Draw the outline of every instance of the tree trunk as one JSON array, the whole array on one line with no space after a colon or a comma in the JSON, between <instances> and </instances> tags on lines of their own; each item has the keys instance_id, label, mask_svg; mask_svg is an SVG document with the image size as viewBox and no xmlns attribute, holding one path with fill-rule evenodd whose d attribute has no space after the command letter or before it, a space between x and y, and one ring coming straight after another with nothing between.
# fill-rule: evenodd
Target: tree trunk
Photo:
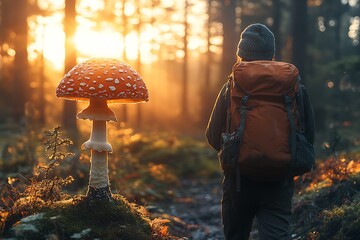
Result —
<instances>
[{"instance_id":1,"label":"tree trunk","mask_svg":"<svg viewBox=\"0 0 360 240\"><path fill-rule=\"evenodd\" d=\"M45 72L45 68L44 49L44 44L42 47L42 51L40 57L40 69L39 73L40 77L39 82L39 124L42 128L44 126L46 121L45 114Z\"/></svg>"},{"instance_id":2,"label":"tree trunk","mask_svg":"<svg viewBox=\"0 0 360 240\"><path fill-rule=\"evenodd\" d=\"M123 24L123 40L124 44L123 49L123 61L127 62L126 45L127 25L127 18L125 14L125 10L126 0L123 0L122 16ZM122 114L119 120L120 125L121 127L121 122L125 123L125 125L128 121L127 110L127 106L126 104L122 104L121 109Z\"/></svg>"},{"instance_id":3,"label":"tree trunk","mask_svg":"<svg viewBox=\"0 0 360 240\"><path fill-rule=\"evenodd\" d=\"M138 36L138 43L137 62L137 69L136 69L140 74L141 72L141 53L140 49L141 45L141 20L142 22L140 9L141 3L140 5L140 0L138 0L137 3L137 9L138 21L139 21L137 26ZM141 104L137 104L137 113L136 126L139 130L141 128L142 116L142 111Z\"/></svg>"},{"instance_id":4,"label":"tree trunk","mask_svg":"<svg viewBox=\"0 0 360 240\"><path fill-rule=\"evenodd\" d=\"M45 40L46 24L42 24L43 31L42 36L42 48L40 56L39 71L39 76L40 74L39 81L39 121L39 125L44 128L46 120L45 111L46 103L45 105L46 100L45 95L45 80L46 82L45 73L45 63L44 52L45 44L44 46Z\"/></svg>"},{"instance_id":5,"label":"tree trunk","mask_svg":"<svg viewBox=\"0 0 360 240\"><path fill-rule=\"evenodd\" d=\"M188 108L188 79L187 75L188 69L188 51L187 47L188 43L188 21L187 17L188 13L188 9L189 5L188 4L188 0L185 0L184 19L184 31L185 31L183 40L184 42L184 52L183 73L182 90L181 103L181 107L182 119L186 121L187 119L188 121L188 113L189 115Z\"/></svg>"},{"instance_id":6,"label":"tree trunk","mask_svg":"<svg viewBox=\"0 0 360 240\"><path fill-rule=\"evenodd\" d=\"M27 42L27 35L28 28L27 24L28 6L28 2L23 0L14 0L11 2L13 8L17 7L16 8L16 17L12 18L13 24L13 30L16 35L14 42L14 46L16 53L14 61L13 76L13 87L12 91L13 101L13 117L15 122L19 124L25 124L25 105L28 99L29 95L28 72L28 65Z\"/></svg>"},{"instance_id":7,"label":"tree trunk","mask_svg":"<svg viewBox=\"0 0 360 240\"><path fill-rule=\"evenodd\" d=\"M75 44L73 40L75 34L76 28L76 0L65 0L65 14L64 29L66 37L65 40L65 73L72 69L76 64L76 53ZM77 130L76 121L76 117L77 111L76 106L76 102L74 101L65 100L64 104L63 119L63 125L66 130L74 136L72 136L75 140L78 134Z\"/></svg>"},{"instance_id":8,"label":"tree trunk","mask_svg":"<svg viewBox=\"0 0 360 240\"><path fill-rule=\"evenodd\" d=\"M3 56L4 52L3 45L5 43L6 35L7 32L9 27L6 21L7 15L8 14L6 1L0 1L0 55L2 56L0 59L0 81L4 82L4 75Z\"/></svg>"},{"instance_id":9,"label":"tree trunk","mask_svg":"<svg viewBox=\"0 0 360 240\"><path fill-rule=\"evenodd\" d=\"M292 12L293 20L292 37L293 35L292 54L292 62L296 65L300 72L302 80L302 84L306 85L306 71L305 67L306 57L307 35L307 0L297 0L293 2L293 7Z\"/></svg>"},{"instance_id":10,"label":"tree trunk","mask_svg":"<svg viewBox=\"0 0 360 240\"><path fill-rule=\"evenodd\" d=\"M334 53L335 61L341 58L341 47L343 44L341 36L342 17L347 7L340 2L341 1L337 1L332 4L336 5L333 7L336 8L332 11L334 12L335 24L334 28L335 34L335 49Z\"/></svg>"},{"instance_id":11,"label":"tree trunk","mask_svg":"<svg viewBox=\"0 0 360 240\"><path fill-rule=\"evenodd\" d=\"M239 37L236 33L236 16L235 12L236 6L236 0L227 0L222 2L222 13L223 35L223 46L221 79L223 84L232 70L232 67L236 60L236 48Z\"/></svg>"},{"instance_id":12,"label":"tree trunk","mask_svg":"<svg viewBox=\"0 0 360 240\"><path fill-rule=\"evenodd\" d=\"M281 55L282 43L280 27L281 19L282 7L281 0L273 0L273 22L272 31L275 37L275 57L277 60L281 60Z\"/></svg>"},{"instance_id":13,"label":"tree trunk","mask_svg":"<svg viewBox=\"0 0 360 240\"><path fill-rule=\"evenodd\" d=\"M208 0L208 16L209 14L207 25L207 49L205 65L204 70L205 68L205 77L203 86L200 89L200 96L202 96L201 107L202 112L200 124L201 122L202 126L207 123L208 120L212 109L212 105L208 103L212 101L211 95L212 91L210 90L211 80L211 65L213 60L212 59L212 54L210 50L211 42L210 40L211 36L210 26L211 24L211 1L213 0Z\"/></svg>"}]
</instances>

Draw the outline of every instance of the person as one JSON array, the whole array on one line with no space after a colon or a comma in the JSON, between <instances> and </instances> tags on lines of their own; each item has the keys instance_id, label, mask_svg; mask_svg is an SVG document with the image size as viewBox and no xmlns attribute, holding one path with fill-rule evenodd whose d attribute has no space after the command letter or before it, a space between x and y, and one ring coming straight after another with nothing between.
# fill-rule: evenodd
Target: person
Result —
<instances>
[{"instance_id":1,"label":"person","mask_svg":"<svg viewBox=\"0 0 360 240\"><path fill-rule=\"evenodd\" d=\"M294 184L293 177L289 177L277 181L263 182L258 182L240 175L241 191L236 191L236 179L235 174L224 171L222 206L222 222L224 235L227 240L241 240L249 238L253 224L253 220L256 216L260 240L268 240L272 239L276 240L289 239L290 237L289 229L292 209L292 199L294 192ZM237 53L237 61L252 61L261 60L265 62L270 61L274 61L275 53L275 39L273 34L265 25L258 23L250 25L242 32L238 46ZM228 91L229 91L229 84L227 81L223 86L218 95L206 129L206 137L210 146L219 152L222 146L221 134L226 131ZM305 135L308 141L313 144L314 140L314 117L312 107L307 93L305 87L301 85L304 109Z\"/></svg>"}]
</instances>

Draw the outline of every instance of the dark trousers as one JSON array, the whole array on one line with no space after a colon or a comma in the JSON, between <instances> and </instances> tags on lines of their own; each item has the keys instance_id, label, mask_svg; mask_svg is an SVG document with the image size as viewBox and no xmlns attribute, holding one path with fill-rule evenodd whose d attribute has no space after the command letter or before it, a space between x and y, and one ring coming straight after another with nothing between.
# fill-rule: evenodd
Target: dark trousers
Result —
<instances>
[{"instance_id":1,"label":"dark trousers","mask_svg":"<svg viewBox=\"0 0 360 240\"><path fill-rule=\"evenodd\" d=\"M252 227L254 216L258 221L258 227L260 240L285 240L290 239L289 229L291 214L293 191L294 193L294 185L292 180L267 183L258 183L245 178L241 178L241 187L240 192L236 192L236 181L234 175L226 174L224 179L223 186L222 213L223 228L226 240L245 240L249 238Z\"/></svg>"}]
</instances>

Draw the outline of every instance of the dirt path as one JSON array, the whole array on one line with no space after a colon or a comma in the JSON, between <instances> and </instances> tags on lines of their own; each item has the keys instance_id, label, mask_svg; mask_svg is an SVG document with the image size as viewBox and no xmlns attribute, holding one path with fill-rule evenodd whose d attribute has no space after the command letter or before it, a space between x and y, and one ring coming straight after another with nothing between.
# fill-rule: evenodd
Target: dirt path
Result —
<instances>
[{"instance_id":1,"label":"dirt path","mask_svg":"<svg viewBox=\"0 0 360 240\"><path fill-rule=\"evenodd\" d=\"M169 203L157 203L152 206L149 206L149 210L154 217L162 217L171 220L170 231L173 235L185 237L196 240L222 240L223 236L222 232L220 203L221 201L221 179L216 179L205 183L187 181L183 182L182 188L176 190L175 197L173 201Z\"/></svg>"}]
</instances>

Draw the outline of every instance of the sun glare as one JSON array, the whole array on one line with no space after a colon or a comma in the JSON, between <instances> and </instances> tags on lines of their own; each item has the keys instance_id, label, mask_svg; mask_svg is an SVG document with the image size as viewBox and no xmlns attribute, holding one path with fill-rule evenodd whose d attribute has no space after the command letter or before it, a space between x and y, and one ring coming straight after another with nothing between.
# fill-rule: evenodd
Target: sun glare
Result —
<instances>
[{"instance_id":1,"label":"sun glare","mask_svg":"<svg viewBox=\"0 0 360 240\"><path fill-rule=\"evenodd\" d=\"M140 30L140 34L138 31L137 22L131 22L136 19L137 10L136 5L130 1L126 2L124 11L128 19L129 28L124 39L121 23L97 22L90 18L96 11L100 11L105 8L104 2L97 0L82 0L77 5L78 14L76 18L77 26L74 40L79 60L94 57L106 57L123 58L126 54L126 60L134 61L140 56L141 62L149 64L157 60L161 46L165 46L164 56L171 56L171 59L184 57L184 52L183 48L184 44L181 40L184 34L184 25L179 23L179 19L183 19L183 11L174 12L170 15L170 19L174 18L174 22L166 23L161 21L153 23L145 22L141 23ZM29 60L34 61L42 54L48 63L50 63L56 70L61 71L64 65L65 52L64 48L65 44L65 36L63 23L64 19L63 4L59 4L54 0L39 0L40 7L52 9L52 14L45 16L38 16L29 18L29 27L32 40L28 47L29 53ZM188 37L188 47L193 56L207 51L206 34L202 31L205 17L203 16L196 24L192 24L189 33L192 35ZM177 6L178 9L184 9L182 5L174 0L161 0L162 7L173 7ZM191 12L194 12L197 17L202 16L201 11L207 6L203 4L193 3ZM159 9L156 8L148 12L150 17ZM122 12L122 6L118 4L116 13ZM188 18L193 21L194 16Z\"/></svg>"},{"instance_id":2,"label":"sun glare","mask_svg":"<svg viewBox=\"0 0 360 240\"><path fill-rule=\"evenodd\" d=\"M49 61L54 67L59 70L63 67L64 63L65 53L62 47L58 46L64 46L65 35L62 26L62 22L63 18L62 14L55 14L47 17L43 17L39 16L35 19L35 24L28 24L30 26L34 25L32 30L35 40L33 43L28 46L29 52L29 61L35 60L38 55L42 53L45 59Z\"/></svg>"},{"instance_id":3,"label":"sun glare","mask_svg":"<svg viewBox=\"0 0 360 240\"><path fill-rule=\"evenodd\" d=\"M100 31L93 30L88 24L83 24L78 26L74 39L79 58L83 59L93 57L107 57L120 58L123 56L124 46L124 41L122 36L120 33L109 27L102 28ZM61 17L60 19L55 16L41 19L37 19L38 23L34 30L35 40L32 44L29 45L29 60L34 61L39 54L43 53L45 59L53 65L55 69L60 70L63 68L65 55L64 50L61 46L64 46L65 36L61 22ZM138 56L138 48L139 44L138 33L133 30L126 35L126 56L128 60L135 60ZM152 46L151 43L151 36L149 32L145 32L143 42L140 46L142 57L142 62L150 63L156 60L151 53Z\"/></svg>"},{"instance_id":4,"label":"sun glare","mask_svg":"<svg viewBox=\"0 0 360 240\"><path fill-rule=\"evenodd\" d=\"M75 36L75 40L76 48L81 56L86 57L112 57L116 58L121 56L123 51L123 44L121 35L109 28L100 30L102 31L97 31L79 26L76 32Z\"/></svg>"}]
</instances>

